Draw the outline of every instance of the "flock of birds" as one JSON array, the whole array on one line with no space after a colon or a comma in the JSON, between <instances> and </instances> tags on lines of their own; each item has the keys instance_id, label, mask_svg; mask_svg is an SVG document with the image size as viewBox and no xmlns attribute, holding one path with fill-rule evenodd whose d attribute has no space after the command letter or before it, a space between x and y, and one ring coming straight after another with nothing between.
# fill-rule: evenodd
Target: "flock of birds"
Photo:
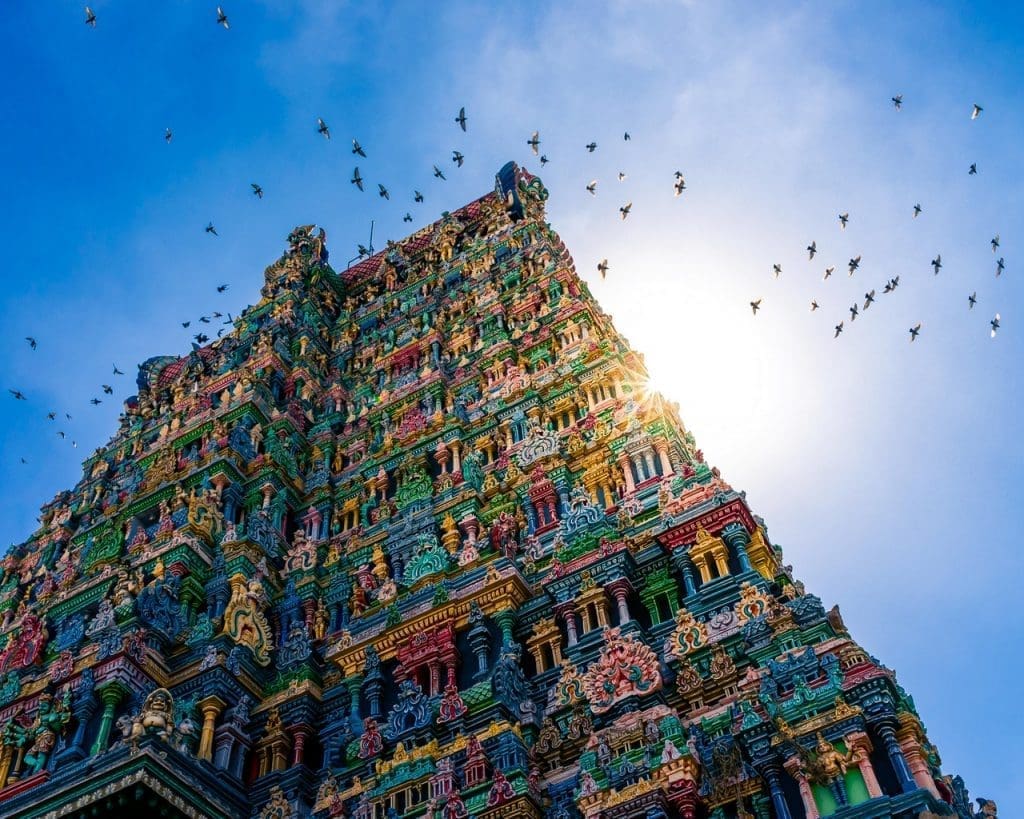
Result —
<instances>
[{"instance_id":1,"label":"flock of birds","mask_svg":"<svg viewBox=\"0 0 1024 819\"><path fill-rule=\"evenodd\" d=\"M858 301L849 307L849 320L851 324L876 301L876 288L865 292L863 305ZM897 275L886 281L882 294L889 294L895 291L901 278ZM989 322L991 338L995 338L1000 325L1001 318L998 311ZM848 274L851 278L860 266L861 254L848 261ZM921 333L922 323L918 322L908 329L909 341L914 342ZM850 213L844 212L837 215L840 230L845 231L850 220ZM806 248L809 262L813 260L818 251L816 241L812 240ZM759 297L748 302L755 317L762 306L763 298ZM998 278L1005 270L1005 259L1000 255L996 260L995 274ZM943 267L940 253L930 263L936 276ZM890 98L897 112L903 108L903 94L898 94ZM845 317L835 325L833 338L837 338L843 333L846 321ZM984 109L976 103L971 108L970 120L977 120ZM991 250L995 255L1000 247L1000 238L997 233L990 241ZM973 310L977 303L977 292L973 291L967 298L968 309ZM782 272L782 265L775 262L772 266L772 275L777 280ZM912 218L917 219L923 211L921 204L917 202L912 209ZM835 271L835 266L825 268L823 280L827 281ZM971 163L968 169L968 175L977 175L977 163ZM607 259L597 266L603 277L607 267ZM809 309L813 312L819 309L818 302L812 298Z\"/></svg>"},{"instance_id":2,"label":"flock of birds","mask_svg":"<svg viewBox=\"0 0 1024 819\"><path fill-rule=\"evenodd\" d=\"M192 337L194 349L211 340L203 326L224 319L215 336L219 339L235 319L230 313L214 312L180 322L183 329L193 328L193 321L199 330ZM875 303L877 290L871 289L865 292L862 305L859 300L849 307L849 319L843 318L834 326L834 339L842 334L848 320L851 324ZM525 142L544 167L549 161L548 155L541 152L542 139L536 129ZM368 183L357 163L353 169L350 181L360 192L366 192ZM672 182L674 197L680 197L687 188L683 172L676 170ZM332 138L330 127L324 119L317 117L315 132L328 141ZM465 107L461 107L453 120L463 133L467 132L468 119ZM368 154L358 139L351 138L351 155L365 160ZM230 29L230 21L222 7L217 6L214 21L225 29ZM881 294L891 294L899 287L900 277L896 275L885 282ZM372 236L369 246L357 245L357 254L353 261L373 255ZM452 149L451 161L457 169L463 166L465 156L459 149ZM98 17L89 6L85 6L85 23L95 29ZM858 255L847 262L848 275L852 277L860 266L862 256ZM391 201L391 192L382 182L376 182L377 193L380 198ZM597 270L603 281L611 268L606 257L597 264ZM837 215L839 228L845 232L850 221L850 213L844 212ZM264 196L263 186L253 181L250 185L252 195L261 201ZM628 201L618 208L621 219L626 221L632 210L632 202ZM912 343L921 334L922 322L908 328L909 339ZM812 240L807 246L808 261L813 261L818 252L817 242ZM759 297L748 302L754 316L761 310L764 299ZM434 178L444 182L447 178L443 169L435 163L432 168ZM27 401L27 395L21 389L8 389L14 400ZM597 196L598 180L593 178L584 188L592 196ZM997 312L989 324L994 338L1000 326L1000 316ZM890 99L897 112L903 108L903 94L898 94ZM942 268L942 256L938 255L930 262L936 276ZM969 116L976 121L985 109L974 103ZM1005 268L1004 258L1000 255L996 261L995 276L1000 276ZM990 241L992 253L997 255L1001 239L997 233ZM212 220L203 229L213 237L220 236ZM110 384L101 384L101 393L105 396L112 396L115 388ZM422 204L425 198L421 191L413 189L412 202ZM771 271L776 280L782 275L782 265L774 262ZM973 310L977 303L976 290L968 296L968 309ZM164 133L164 141L170 145L175 135L169 126ZM592 155L599 147L595 140L583 146ZM916 219L923 213L920 203L913 206L912 218ZM35 337L25 337L32 351L37 349L38 343ZM827 281L835 271L835 266L825 268L823 280ZM88 400L91 405L98 406L104 401L97 394ZM217 294L224 294L230 287L227 283L216 286ZM59 413L50 410L45 417L54 423ZM970 163L968 175L977 175L977 163ZM820 309L817 300L812 299L809 306L812 312ZM67 431L60 429L55 432L62 440L68 439ZM403 217L403 222L413 222L412 214L407 211ZM123 372L114 364L113 376L124 376ZM621 183L628 176L620 170L617 177ZM631 141L631 134L626 130L622 140ZM64 412L65 421L72 421L71 413ZM77 442L71 439L71 445L77 448Z\"/></svg>"}]
</instances>

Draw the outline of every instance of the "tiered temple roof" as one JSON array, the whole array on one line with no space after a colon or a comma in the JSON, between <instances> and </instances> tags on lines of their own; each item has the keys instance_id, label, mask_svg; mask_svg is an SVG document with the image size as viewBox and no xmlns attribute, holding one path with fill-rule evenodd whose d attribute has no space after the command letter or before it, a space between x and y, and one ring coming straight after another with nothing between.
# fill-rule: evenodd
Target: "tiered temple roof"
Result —
<instances>
[{"instance_id":1,"label":"tiered temple roof","mask_svg":"<svg viewBox=\"0 0 1024 819\"><path fill-rule=\"evenodd\" d=\"M267 269L261 301L238 318L231 334L182 356L145 361L115 437L85 462L82 481L43 507L39 530L3 558L0 596L0 815L28 817L162 814L193 817L571 817L800 818L972 815L962 781L944 775L912 701L889 670L853 641L839 614L804 589L745 500L706 461L672 405L649 389L642 357L619 335L576 274L569 253L544 219L545 187L511 162L498 173L494 191L339 274L329 264L324 231L308 225L291 232L286 253Z\"/></svg>"}]
</instances>

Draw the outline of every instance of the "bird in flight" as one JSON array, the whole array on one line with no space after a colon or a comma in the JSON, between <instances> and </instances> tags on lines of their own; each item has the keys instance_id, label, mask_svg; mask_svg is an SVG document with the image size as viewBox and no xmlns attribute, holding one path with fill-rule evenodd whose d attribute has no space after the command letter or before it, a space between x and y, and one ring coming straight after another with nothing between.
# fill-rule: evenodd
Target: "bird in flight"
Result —
<instances>
[{"instance_id":1,"label":"bird in flight","mask_svg":"<svg viewBox=\"0 0 1024 819\"><path fill-rule=\"evenodd\" d=\"M88 6L85 6L85 14L86 16L85 23L91 27L95 28L96 24L96 16L92 9Z\"/></svg>"},{"instance_id":2,"label":"bird in flight","mask_svg":"<svg viewBox=\"0 0 1024 819\"><path fill-rule=\"evenodd\" d=\"M674 183L674 195L678 198L686 188L685 180L682 175L677 172L676 180Z\"/></svg>"},{"instance_id":3,"label":"bird in flight","mask_svg":"<svg viewBox=\"0 0 1024 819\"><path fill-rule=\"evenodd\" d=\"M8 392L17 400L27 400L26 396L19 390L9 389Z\"/></svg>"},{"instance_id":4,"label":"bird in flight","mask_svg":"<svg viewBox=\"0 0 1024 819\"><path fill-rule=\"evenodd\" d=\"M65 416L68 421L72 420L72 416L68 413L65 413Z\"/></svg>"},{"instance_id":5,"label":"bird in flight","mask_svg":"<svg viewBox=\"0 0 1024 819\"><path fill-rule=\"evenodd\" d=\"M212 222L209 222L204 231L215 236L219 236Z\"/></svg>"},{"instance_id":6,"label":"bird in flight","mask_svg":"<svg viewBox=\"0 0 1024 819\"><path fill-rule=\"evenodd\" d=\"M352 178L349 183L355 184L360 191L364 190L362 177L361 176L357 165L354 170Z\"/></svg>"},{"instance_id":7,"label":"bird in flight","mask_svg":"<svg viewBox=\"0 0 1024 819\"><path fill-rule=\"evenodd\" d=\"M455 122L458 123L464 133L466 130L466 124L467 120L464 107L461 107L458 115L455 119Z\"/></svg>"},{"instance_id":8,"label":"bird in flight","mask_svg":"<svg viewBox=\"0 0 1024 819\"><path fill-rule=\"evenodd\" d=\"M809 260L813 260L814 256L817 251L816 245L816 241L812 241L812 244L808 245L806 249L809 255Z\"/></svg>"},{"instance_id":9,"label":"bird in flight","mask_svg":"<svg viewBox=\"0 0 1024 819\"><path fill-rule=\"evenodd\" d=\"M843 332L844 322L842 321L834 327L834 338L838 338L841 333Z\"/></svg>"},{"instance_id":10,"label":"bird in flight","mask_svg":"<svg viewBox=\"0 0 1024 819\"><path fill-rule=\"evenodd\" d=\"M359 155L366 159L366 155L360 144L357 140L353 138L352 143L352 153L355 155Z\"/></svg>"},{"instance_id":11,"label":"bird in flight","mask_svg":"<svg viewBox=\"0 0 1024 819\"><path fill-rule=\"evenodd\" d=\"M62 440L65 439L66 435L63 431L58 431L57 434Z\"/></svg>"},{"instance_id":12,"label":"bird in flight","mask_svg":"<svg viewBox=\"0 0 1024 819\"><path fill-rule=\"evenodd\" d=\"M228 289L230 285L228 284L220 284L222 285L218 285L216 289L218 293L223 293Z\"/></svg>"},{"instance_id":13,"label":"bird in flight","mask_svg":"<svg viewBox=\"0 0 1024 819\"><path fill-rule=\"evenodd\" d=\"M775 278L778 278L782 271L782 266L778 263L773 263L773 273Z\"/></svg>"},{"instance_id":14,"label":"bird in flight","mask_svg":"<svg viewBox=\"0 0 1024 819\"><path fill-rule=\"evenodd\" d=\"M219 5L217 8L217 24L222 25L225 29L229 29L229 21L227 15Z\"/></svg>"},{"instance_id":15,"label":"bird in flight","mask_svg":"<svg viewBox=\"0 0 1024 819\"><path fill-rule=\"evenodd\" d=\"M102 389L104 393L109 395L113 394L113 387L110 385L103 384L105 385L102 385Z\"/></svg>"},{"instance_id":16,"label":"bird in flight","mask_svg":"<svg viewBox=\"0 0 1024 819\"><path fill-rule=\"evenodd\" d=\"M404 223L405 222L412 222L412 218L411 213L407 212L403 218Z\"/></svg>"},{"instance_id":17,"label":"bird in flight","mask_svg":"<svg viewBox=\"0 0 1024 819\"><path fill-rule=\"evenodd\" d=\"M102 403L102 400L94 397L94 398L90 399L90 403L95 406L96 406Z\"/></svg>"},{"instance_id":18,"label":"bird in flight","mask_svg":"<svg viewBox=\"0 0 1024 819\"><path fill-rule=\"evenodd\" d=\"M538 155L538 149L540 144L539 133L538 131L534 131L531 137L527 142L528 145L530 145L535 156Z\"/></svg>"},{"instance_id":19,"label":"bird in flight","mask_svg":"<svg viewBox=\"0 0 1024 819\"><path fill-rule=\"evenodd\" d=\"M1005 265L1003 257L1001 257L997 260L996 271L996 275L999 276L1005 268Z\"/></svg>"},{"instance_id":20,"label":"bird in flight","mask_svg":"<svg viewBox=\"0 0 1024 819\"><path fill-rule=\"evenodd\" d=\"M417 203L423 203L424 199L423 195L418 191L414 189L414 201Z\"/></svg>"},{"instance_id":21,"label":"bird in flight","mask_svg":"<svg viewBox=\"0 0 1024 819\"><path fill-rule=\"evenodd\" d=\"M460 152L456 150L453 150L452 154L452 161L456 163L458 167L462 167L464 160L464 155Z\"/></svg>"},{"instance_id":22,"label":"bird in flight","mask_svg":"<svg viewBox=\"0 0 1024 819\"><path fill-rule=\"evenodd\" d=\"M112 364L113 370L113 374L116 375L124 375L124 372L120 371L116 364Z\"/></svg>"},{"instance_id":23,"label":"bird in flight","mask_svg":"<svg viewBox=\"0 0 1024 819\"><path fill-rule=\"evenodd\" d=\"M187 329L190 326L191 322L189 319L189 321L181 322L182 327Z\"/></svg>"},{"instance_id":24,"label":"bird in flight","mask_svg":"<svg viewBox=\"0 0 1024 819\"><path fill-rule=\"evenodd\" d=\"M971 120L975 120L979 117L983 110L983 108L977 104L973 104L971 115Z\"/></svg>"},{"instance_id":25,"label":"bird in flight","mask_svg":"<svg viewBox=\"0 0 1024 819\"><path fill-rule=\"evenodd\" d=\"M621 181L620 182L624 181L627 177L626 173L620 171L619 173L618 171L618 181Z\"/></svg>"},{"instance_id":26,"label":"bird in flight","mask_svg":"<svg viewBox=\"0 0 1024 819\"><path fill-rule=\"evenodd\" d=\"M902 106L903 96L902 94L897 94L891 98L891 102L892 101L896 110L900 110Z\"/></svg>"},{"instance_id":27,"label":"bird in flight","mask_svg":"<svg viewBox=\"0 0 1024 819\"><path fill-rule=\"evenodd\" d=\"M752 309L752 313L756 316L757 312L760 308L762 302L762 298L757 298L759 299L754 300L749 303Z\"/></svg>"},{"instance_id":28,"label":"bird in flight","mask_svg":"<svg viewBox=\"0 0 1024 819\"><path fill-rule=\"evenodd\" d=\"M166 143L170 143L173 138L173 134L171 128L166 128L164 138Z\"/></svg>"},{"instance_id":29,"label":"bird in flight","mask_svg":"<svg viewBox=\"0 0 1024 819\"><path fill-rule=\"evenodd\" d=\"M859 313L859 309L856 303L850 307L849 311L851 315L851 322L853 322L856 318Z\"/></svg>"},{"instance_id":30,"label":"bird in flight","mask_svg":"<svg viewBox=\"0 0 1024 819\"><path fill-rule=\"evenodd\" d=\"M329 129L327 125L322 118L318 118L317 121L318 129L318 133L322 134L326 139L330 140L330 133Z\"/></svg>"},{"instance_id":31,"label":"bird in flight","mask_svg":"<svg viewBox=\"0 0 1024 819\"><path fill-rule=\"evenodd\" d=\"M977 175L977 167L976 163L971 163L968 173L970 175Z\"/></svg>"},{"instance_id":32,"label":"bird in flight","mask_svg":"<svg viewBox=\"0 0 1024 819\"><path fill-rule=\"evenodd\" d=\"M908 330L910 337L910 342L913 342L917 337L920 332L921 326L922 326L920 322L915 325Z\"/></svg>"},{"instance_id":33,"label":"bird in flight","mask_svg":"<svg viewBox=\"0 0 1024 819\"><path fill-rule=\"evenodd\" d=\"M629 132L628 131L624 133L624 141L629 141L631 140L631 136Z\"/></svg>"},{"instance_id":34,"label":"bird in flight","mask_svg":"<svg viewBox=\"0 0 1024 819\"><path fill-rule=\"evenodd\" d=\"M849 275L852 276L855 271L859 268L861 257L859 254L858 256L849 260L848 265L849 271Z\"/></svg>"},{"instance_id":35,"label":"bird in flight","mask_svg":"<svg viewBox=\"0 0 1024 819\"><path fill-rule=\"evenodd\" d=\"M913 211L913 218L917 218L922 211L920 204L915 204Z\"/></svg>"},{"instance_id":36,"label":"bird in flight","mask_svg":"<svg viewBox=\"0 0 1024 819\"><path fill-rule=\"evenodd\" d=\"M865 311L873 303L875 299L875 295L876 291L873 289L865 294L865 302L863 308Z\"/></svg>"},{"instance_id":37,"label":"bird in flight","mask_svg":"<svg viewBox=\"0 0 1024 819\"><path fill-rule=\"evenodd\" d=\"M998 233L991 239L990 243L993 254L1000 247L1000 238Z\"/></svg>"},{"instance_id":38,"label":"bird in flight","mask_svg":"<svg viewBox=\"0 0 1024 819\"><path fill-rule=\"evenodd\" d=\"M939 271L942 267L941 254L938 254L935 259L931 260L931 265L933 266L935 275L938 275Z\"/></svg>"},{"instance_id":39,"label":"bird in flight","mask_svg":"<svg viewBox=\"0 0 1024 819\"><path fill-rule=\"evenodd\" d=\"M588 152L593 153L597 147L597 143L592 141L585 146Z\"/></svg>"},{"instance_id":40,"label":"bird in flight","mask_svg":"<svg viewBox=\"0 0 1024 819\"><path fill-rule=\"evenodd\" d=\"M193 337L198 344L203 344L209 340L208 336L203 333L198 333Z\"/></svg>"},{"instance_id":41,"label":"bird in flight","mask_svg":"<svg viewBox=\"0 0 1024 819\"><path fill-rule=\"evenodd\" d=\"M206 316L202 316L197 320L200 322L209 324L211 320L210 317Z\"/></svg>"},{"instance_id":42,"label":"bird in flight","mask_svg":"<svg viewBox=\"0 0 1024 819\"><path fill-rule=\"evenodd\" d=\"M845 230L847 224L849 219L849 215L847 211L846 213L839 214L838 218L841 226L841 229Z\"/></svg>"},{"instance_id":43,"label":"bird in flight","mask_svg":"<svg viewBox=\"0 0 1024 819\"><path fill-rule=\"evenodd\" d=\"M434 177L439 178L446 181L446 178L441 170L438 166L434 165L433 168L433 173Z\"/></svg>"},{"instance_id":44,"label":"bird in flight","mask_svg":"<svg viewBox=\"0 0 1024 819\"><path fill-rule=\"evenodd\" d=\"M546 155L541 155L540 160L540 162L542 166L546 165L549 161L549 160Z\"/></svg>"},{"instance_id":45,"label":"bird in flight","mask_svg":"<svg viewBox=\"0 0 1024 819\"><path fill-rule=\"evenodd\" d=\"M378 190L379 196L388 200L390 199L389 193L385 186L379 183L378 184Z\"/></svg>"},{"instance_id":46,"label":"bird in flight","mask_svg":"<svg viewBox=\"0 0 1024 819\"><path fill-rule=\"evenodd\" d=\"M26 342L27 342L32 350L37 349L37 340L33 337L25 337Z\"/></svg>"},{"instance_id":47,"label":"bird in flight","mask_svg":"<svg viewBox=\"0 0 1024 819\"><path fill-rule=\"evenodd\" d=\"M816 302L817 301L812 299L810 303L810 311L813 312L820 308L819 307L818 303Z\"/></svg>"},{"instance_id":48,"label":"bird in flight","mask_svg":"<svg viewBox=\"0 0 1024 819\"><path fill-rule=\"evenodd\" d=\"M834 266L830 267L827 267L823 276L823 280L827 280L831 276L834 271Z\"/></svg>"},{"instance_id":49,"label":"bird in flight","mask_svg":"<svg viewBox=\"0 0 1024 819\"><path fill-rule=\"evenodd\" d=\"M264 198L263 197L263 189L259 184L255 183L251 183L251 187L255 196L260 199Z\"/></svg>"},{"instance_id":50,"label":"bird in flight","mask_svg":"<svg viewBox=\"0 0 1024 819\"><path fill-rule=\"evenodd\" d=\"M597 179L590 181L590 183L586 185L586 190L592 195L596 195Z\"/></svg>"},{"instance_id":51,"label":"bird in flight","mask_svg":"<svg viewBox=\"0 0 1024 819\"><path fill-rule=\"evenodd\" d=\"M597 269L601 276L603 281L609 268L607 257L597 264Z\"/></svg>"},{"instance_id":52,"label":"bird in flight","mask_svg":"<svg viewBox=\"0 0 1024 819\"><path fill-rule=\"evenodd\" d=\"M996 312L994 319L990 321L991 331L991 337L994 338L1000 326L1000 314Z\"/></svg>"},{"instance_id":53,"label":"bird in flight","mask_svg":"<svg viewBox=\"0 0 1024 819\"><path fill-rule=\"evenodd\" d=\"M629 214L632 206L632 202L628 202L627 204L619 208L622 220L625 220Z\"/></svg>"},{"instance_id":54,"label":"bird in flight","mask_svg":"<svg viewBox=\"0 0 1024 819\"><path fill-rule=\"evenodd\" d=\"M973 309L975 305L977 300L976 295L976 291L970 295L968 299L969 303L969 309Z\"/></svg>"},{"instance_id":55,"label":"bird in flight","mask_svg":"<svg viewBox=\"0 0 1024 819\"><path fill-rule=\"evenodd\" d=\"M899 281L899 275L888 281L883 289L883 293L889 293L893 291L898 287Z\"/></svg>"},{"instance_id":56,"label":"bird in flight","mask_svg":"<svg viewBox=\"0 0 1024 819\"><path fill-rule=\"evenodd\" d=\"M47 419L53 421L56 417L56 413L51 411L47 415Z\"/></svg>"}]
</instances>

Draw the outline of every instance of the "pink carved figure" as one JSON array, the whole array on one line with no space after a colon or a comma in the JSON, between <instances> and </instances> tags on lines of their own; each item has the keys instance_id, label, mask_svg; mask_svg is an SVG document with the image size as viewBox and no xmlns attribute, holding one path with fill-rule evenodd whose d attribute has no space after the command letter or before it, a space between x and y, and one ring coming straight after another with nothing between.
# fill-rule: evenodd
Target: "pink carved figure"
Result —
<instances>
[{"instance_id":1,"label":"pink carved figure","mask_svg":"<svg viewBox=\"0 0 1024 819\"><path fill-rule=\"evenodd\" d=\"M458 792L453 790L449 792L444 806L442 812L443 819L466 819L468 812Z\"/></svg>"},{"instance_id":2,"label":"pink carved figure","mask_svg":"<svg viewBox=\"0 0 1024 819\"><path fill-rule=\"evenodd\" d=\"M383 739L376 722L373 718L366 718L364 721L364 732L360 738L360 749L358 755L360 759L365 759L375 756L381 752L383 748Z\"/></svg>"},{"instance_id":3,"label":"pink carved figure","mask_svg":"<svg viewBox=\"0 0 1024 819\"><path fill-rule=\"evenodd\" d=\"M493 784L488 794L487 803L488 807L499 805L514 798L516 793L500 768L495 768L493 774Z\"/></svg>"},{"instance_id":4,"label":"pink carved figure","mask_svg":"<svg viewBox=\"0 0 1024 819\"><path fill-rule=\"evenodd\" d=\"M458 718L469 710L460 694L455 679L455 673L454 668L448 668L447 681L439 707L438 722L446 722Z\"/></svg>"}]
</instances>

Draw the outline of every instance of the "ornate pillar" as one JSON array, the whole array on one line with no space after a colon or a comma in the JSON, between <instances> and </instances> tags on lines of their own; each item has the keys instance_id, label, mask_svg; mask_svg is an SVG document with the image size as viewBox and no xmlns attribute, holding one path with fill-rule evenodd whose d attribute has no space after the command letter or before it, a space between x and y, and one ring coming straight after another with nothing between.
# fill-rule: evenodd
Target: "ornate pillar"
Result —
<instances>
[{"instance_id":1,"label":"ornate pillar","mask_svg":"<svg viewBox=\"0 0 1024 819\"><path fill-rule=\"evenodd\" d=\"M578 638L575 617L575 608L572 601L557 605L555 609L556 614L562 618L566 625L568 638L568 647L572 647L576 645Z\"/></svg>"},{"instance_id":2,"label":"ornate pillar","mask_svg":"<svg viewBox=\"0 0 1024 819\"><path fill-rule=\"evenodd\" d=\"M106 750L109 739L110 730L113 724L115 709L118 704L130 691L120 682L114 681L97 690L103 705L103 709L98 733L91 750L91 755L96 755Z\"/></svg>"},{"instance_id":3,"label":"ornate pillar","mask_svg":"<svg viewBox=\"0 0 1024 819\"><path fill-rule=\"evenodd\" d=\"M618 464L622 472L626 487L626 493L631 494L635 489L635 482L634 482L629 460L625 454L622 454L618 460Z\"/></svg>"},{"instance_id":4,"label":"ornate pillar","mask_svg":"<svg viewBox=\"0 0 1024 819\"><path fill-rule=\"evenodd\" d=\"M648 471L651 478L659 475L659 470L655 463L654 454L653 450L649 449L644 451L643 456L645 462L648 467Z\"/></svg>"},{"instance_id":5,"label":"ornate pillar","mask_svg":"<svg viewBox=\"0 0 1024 819\"><path fill-rule=\"evenodd\" d=\"M503 645L511 646L514 642L513 632L512 630L514 623L514 612L510 609L505 609L494 614L494 619L498 625L502 633L503 639Z\"/></svg>"},{"instance_id":6,"label":"ornate pillar","mask_svg":"<svg viewBox=\"0 0 1024 819\"><path fill-rule=\"evenodd\" d=\"M697 590L695 582L693 562L688 553L678 550L675 554L675 561L683 579L685 590L685 596L689 597L695 594Z\"/></svg>"},{"instance_id":7,"label":"ornate pillar","mask_svg":"<svg viewBox=\"0 0 1024 819\"><path fill-rule=\"evenodd\" d=\"M938 799L941 798L938 791L921 747L920 741L912 727L904 725L898 733L898 737L903 755L907 762L913 778L919 787L927 790Z\"/></svg>"},{"instance_id":8,"label":"ornate pillar","mask_svg":"<svg viewBox=\"0 0 1024 819\"><path fill-rule=\"evenodd\" d=\"M293 742L292 755L292 766L304 765L304 747L310 727L304 725L291 726Z\"/></svg>"},{"instance_id":9,"label":"ornate pillar","mask_svg":"<svg viewBox=\"0 0 1024 819\"><path fill-rule=\"evenodd\" d=\"M819 819L820 815L813 794L813 790L798 756L792 756L784 762L784 768L797 783L805 811L806 819Z\"/></svg>"},{"instance_id":10,"label":"ornate pillar","mask_svg":"<svg viewBox=\"0 0 1024 819\"><path fill-rule=\"evenodd\" d=\"M781 785L780 778L780 768L777 762L771 761L762 767L762 773L769 787L770 795L777 819L792 819Z\"/></svg>"},{"instance_id":11,"label":"ornate pillar","mask_svg":"<svg viewBox=\"0 0 1024 819\"><path fill-rule=\"evenodd\" d=\"M660 475L665 476L671 475L673 471L668 452L668 443L664 439L660 439L655 442L655 449L657 454L659 466L659 470Z\"/></svg>"},{"instance_id":12,"label":"ornate pillar","mask_svg":"<svg viewBox=\"0 0 1024 819\"><path fill-rule=\"evenodd\" d=\"M216 720L225 706L225 702L216 696L211 696L199 701L198 705L203 717L203 722L197 758L212 762L213 754L213 742Z\"/></svg>"},{"instance_id":13,"label":"ornate pillar","mask_svg":"<svg viewBox=\"0 0 1024 819\"><path fill-rule=\"evenodd\" d=\"M741 570L745 572L753 571L747 552L746 547L750 539L748 534L742 524L735 522L726 526L722 531L720 536L736 554Z\"/></svg>"},{"instance_id":14,"label":"ornate pillar","mask_svg":"<svg viewBox=\"0 0 1024 819\"><path fill-rule=\"evenodd\" d=\"M917 785L912 776L897 739L894 718L888 718L875 724L876 730L883 743L887 755L892 765L903 792L910 792L917 789Z\"/></svg>"},{"instance_id":15,"label":"ornate pillar","mask_svg":"<svg viewBox=\"0 0 1024 819\"><path fill-rule=\"evenodd\" d=\"M360 708L361 685L362 679L360 675L355 674L344 679L349 693L350 701L350 725L357 736L362 733L363 729L362 718Z\"/></svg>"},{"instance_id":16,"label":"ornate pillar","mask_svg":"<svg viewBox=\"0 0 1024 819\"><path fill-rule=\"evenodd\" d=\"M621 625L631 620L627 599L630 588L627 580L621 579L615 581L606 587L612 594L616 601L618 613L619 623Z\"/></svg>"},{"instance_id":17,"label":"ornate pillar","mask_svg":"<svg viewBox=\"0 0 1024 819\"><path fill-rule=\"evenodd\" d=\"M851 751L853 761L858 766L870 798L876 798L883 795L870 759L871 744L867 734L859 731L849 734L846 740Z\"/></svg>"}]
</instances>

